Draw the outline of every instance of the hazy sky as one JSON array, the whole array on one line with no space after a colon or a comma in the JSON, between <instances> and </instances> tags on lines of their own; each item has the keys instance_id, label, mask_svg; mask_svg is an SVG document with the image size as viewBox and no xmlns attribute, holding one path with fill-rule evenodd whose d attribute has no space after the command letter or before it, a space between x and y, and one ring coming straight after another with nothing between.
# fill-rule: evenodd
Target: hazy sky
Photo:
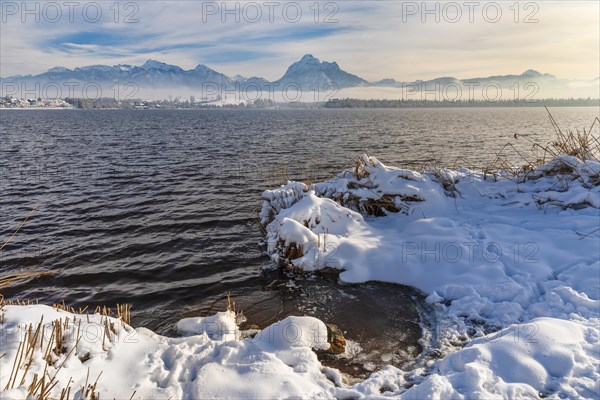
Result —
<instances>
[{"instance_id":1,"label":"hazy sky","mask_svg":"<svg viewBox=\"0 0 600 400\"><path fill-rule=\"evenodd\" d=\"M337 61L342 68L369 80L392 78L403 81L448 76L460 78L519 73L531 68L566 78L588 79L600 76L600 1L470 2L437 2L363 1L230 2L170 1L59 1L28 2L0 0L0 76L40 73L54 66L74 67L95 64L140 64L150 58L191 69L201 63L230 75L261 76L271 80L279 78L288 66L308 52L323 60Z\"/></svg>"}]
</instances>

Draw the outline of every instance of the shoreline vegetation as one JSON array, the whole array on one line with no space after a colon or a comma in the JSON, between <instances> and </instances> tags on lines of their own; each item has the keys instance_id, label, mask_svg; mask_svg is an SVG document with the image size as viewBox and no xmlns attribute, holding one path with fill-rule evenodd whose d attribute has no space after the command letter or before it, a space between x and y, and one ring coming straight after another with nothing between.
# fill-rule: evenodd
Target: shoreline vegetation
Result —
<instances>
[{"instance_id":1,"label":"shoreline vegetation","mask_svg":"<svg viewBox=\"0 0 600 400\"><path fill-rule=\"evenodd\" d=\"M549 143L532 143L532 156L521 154L522 165L508 164L505 153L516 149L507 144L485 170L447 169L430 163L417 171L390 167L366 153L359 157L355 166L322 183L292 182L262 193L263 203L259 218L272 262L305 274L329 267L340 271L341 282L359 283L373 280L407 285L422 291L438 322L435 341L437 357L407 372L390 365L351 385L338 370L321 365L315 350L328 350L331 341L325 322L312 317L288 317L247 337L237 328L242 319L232 306L213 316L182 319L177 325L181 337L169 338L129 325L130 305L118 306L116 314L103 307L91 313L59 305L51 307L0 297L0 318L2 337L0 380L3 399L92 400L100 398L317 398L358 399L366 397L435 398L484 398L545 397L592 398L600 396L599 350L600 294L600 234L597 222L600 215L600 139L593 134L600 123L597 117L588 130L581 132L563 131L550 115L557 138ZM11 237L24 228L26 219Z\"/></svg>"},{"instance_id":2,"label":"shoreline vegetation","mask_svg":"<svg viewBox=\"0 0 600 400\"><path fill-rule=\"evenodd\" d=\"M0 110L7 109L129 109L133 110L146 109L216 109L220 108L233 109L335 109L358 108L368 109L429 108L483 108L506 107L600 107L600 99L589 98L559 98L504 100L493 101L483 100L469 100L447 101L403 99L357 99L353 98L333 99L323 102L276 102L266 99L260 99L235 103L216 101L201 101L193 99L155 100L145 100L139 99L119 100L112 98L84 99L78 98L66 98L62 100L22 99L8 98L0 99Z\"/></svg>"},{"instance_id":3,"label":"shoreline vegetation","mask_svg":"<svg viewBox=\"0 0 600 400\"><path fill-rule=\"evenodd\" d=\"M456 107L461 108L478 107L600 107L600 99L586 98L552 98L524 100L500 100L496 101L478 100L448 101L418 100L366 100L347 98L345 99L333 99L328 101L323 104L323 108L438 108L452 108Z\"/></svg>"}]
</instances>

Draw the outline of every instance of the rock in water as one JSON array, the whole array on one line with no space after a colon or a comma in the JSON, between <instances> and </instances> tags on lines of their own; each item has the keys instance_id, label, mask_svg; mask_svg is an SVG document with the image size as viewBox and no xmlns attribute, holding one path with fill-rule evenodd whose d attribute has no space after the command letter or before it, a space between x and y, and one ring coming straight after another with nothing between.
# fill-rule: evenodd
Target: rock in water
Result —
<instances>
[{"instance_id":1,"label":"rock in water","mask_svg":"<svg viewBox=\"0 0 600 400\"><path fill-rule=\"evenodd\" d=\"M345 352L346 342L342 332L337 325L331 324L325 324L327 328L327 337L330 347L328 350L324 350L323 353L332 354L341 354Z\"/></svg>"}]
</instances>

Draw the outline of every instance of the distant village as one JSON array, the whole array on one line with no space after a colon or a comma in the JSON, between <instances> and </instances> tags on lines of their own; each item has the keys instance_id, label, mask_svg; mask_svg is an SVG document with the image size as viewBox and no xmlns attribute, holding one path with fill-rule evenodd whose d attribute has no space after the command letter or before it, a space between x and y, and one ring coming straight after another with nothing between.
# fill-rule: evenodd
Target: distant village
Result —
<instances>
[{"instance_id":1,"label":"distant village","mask_svg":"<svg viewBox=\"0 0 600 400\"><path fill-rule=\"evenodd\" d=\"M72 104L70 104L64 100L60 99L46 99L44 100L40 98L34 99L18 99L11 96L0 98L0 108L68 108L73 108Z\"/></svg>"},{"instance_id":2,"label":"distant village","mask_svg":"<svg viewBox=\"0 0 600 400\"><path fill-rule=\"evenodd\" d=\"M253 101L236 103L223 103L219 101L198 101L192 96L188 99L183 100L179 98L164 100L142 100L138 99L124 100L117 100L113 98L86 99L78 98L52 99L18 99L11 96L0 98L0 108L10 108L14 109L31 108L70 109L191 109L214 108L273 108L277 106L272 100L258 99Z\"/></svg>"},{"instance_id":3,"label":"distant village","mask_svg":"<svg viewBox=\"0 0 600 400\"><path fill-rule=\"evenodd\" d=\"M179 98L164 100L142 100L138 99L134 100L117 100L113 98L87 99L76 98L78 99L67 98L64 100L75 108L82 109L195 109L218 108L271 108L275 107L275 103L269 100L259 99L254 101L250 101L235 103L223 103L220 98L209 101L196 99L193 95L188 99L183 99Z\"/></svg>"},{"instance_id":4,"label":"distant village","mask_svg":"<svg viewBox=\"0 0 600 400\"><path fill-rule=\"evenodd\" d=\"M179 98L164 100L117 100L113 98L86 99L76 98L54 99L18 99L11 96L0 98L0 109L30 109L35 108L58 109L124 109L137 110L160 109L195 109L228 108L263 109L283 108L287 109L294 108L312 109L319 108L425 108L448 107L539 107L543 106L562 107L598 107L600 100L596 98L577 98L561 99L551 98L525 102L516 102L512 100L501 100L493 102L483 100L459 101L409 100L370 100L346 98L342 99L332 99L322 103L306 102L275 102L269 99L260 99L235 103L225 103L218 99L211 101L199 101L192 96L188 99Z\"/></svg>"}]
</instances>

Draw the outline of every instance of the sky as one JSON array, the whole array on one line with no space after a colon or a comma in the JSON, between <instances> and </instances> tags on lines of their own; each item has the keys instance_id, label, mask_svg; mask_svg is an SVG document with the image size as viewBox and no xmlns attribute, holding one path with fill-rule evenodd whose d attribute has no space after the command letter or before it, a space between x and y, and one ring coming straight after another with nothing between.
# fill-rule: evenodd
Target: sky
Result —
<instances>
[{"instance_id":1,"label":"sky","mask_svg":"<svg viewBox=\"0 0 600 400\"><path fill-rule=\"evenodd\" d=\"M55 66L74 67L98 64L125 64L140 65L150 58L190 69L201 63L227 75L259 76L272 80L280 78L290 64L309 53L323 60L337 62L343 69L370 81L389 78L405 81L450 76L460 79L496 75L520 74L528 68L570 79L592 79L600 76L600 1L496 1L419 2L405 1L240 1L236 2L188 1L89 1L67 0L27 2L0 0L0 76L37 74Z\"/></svg>"}]
</instances>

